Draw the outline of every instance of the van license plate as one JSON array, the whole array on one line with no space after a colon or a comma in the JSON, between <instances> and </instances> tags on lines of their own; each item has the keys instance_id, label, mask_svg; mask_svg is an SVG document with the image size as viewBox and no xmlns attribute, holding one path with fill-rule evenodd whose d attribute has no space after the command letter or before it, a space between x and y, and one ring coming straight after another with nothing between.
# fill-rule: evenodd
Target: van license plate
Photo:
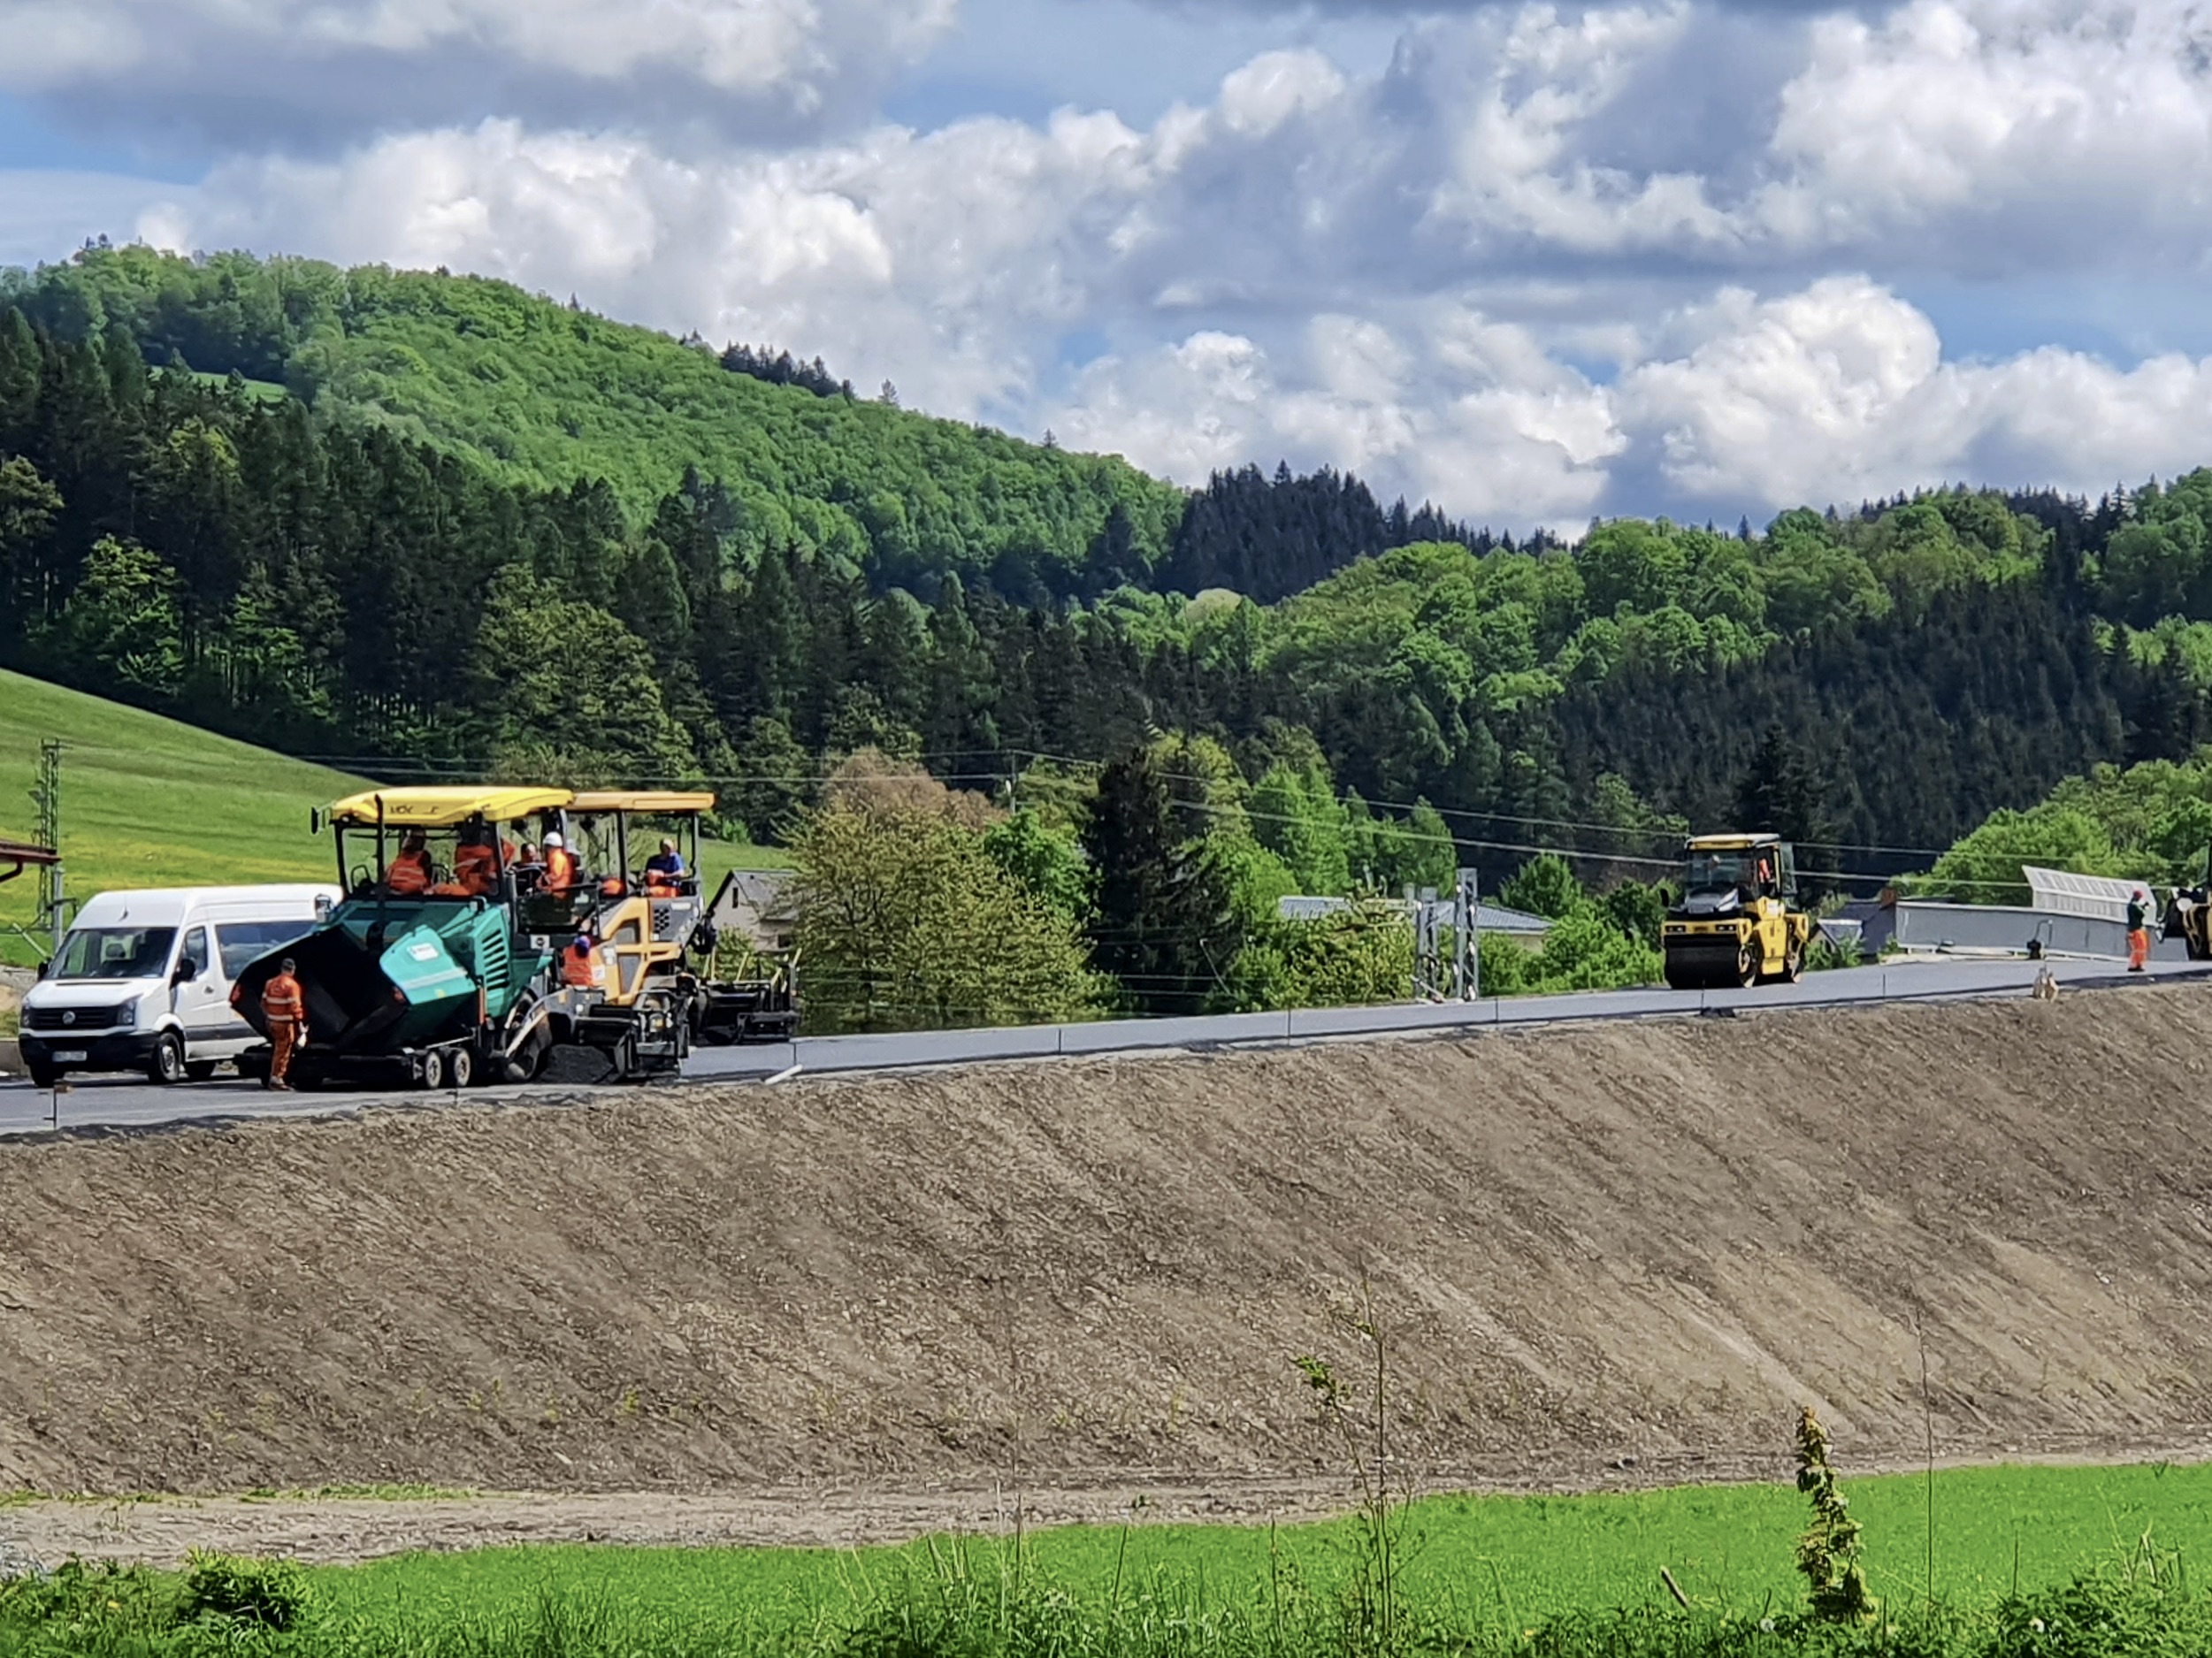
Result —
<instances>
[{"instance_id":1,"label":"van license plate","mask_svg":"<svg viewBox=\"0 0 2212 1658\"><path fill-rule=\"evenodd\" d=\"M52 1056L53 1062L60 1064L81 1064L88 1061L88 1052L85 1051L57 1051Z\"/></svg>"}]
</instances>

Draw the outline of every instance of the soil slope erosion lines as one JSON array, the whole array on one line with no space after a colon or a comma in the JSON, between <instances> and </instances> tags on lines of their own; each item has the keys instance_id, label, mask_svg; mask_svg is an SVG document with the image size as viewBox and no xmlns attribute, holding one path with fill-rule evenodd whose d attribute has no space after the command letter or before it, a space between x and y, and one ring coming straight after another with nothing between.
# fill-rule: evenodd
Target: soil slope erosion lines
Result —
<instances>
[{"instance_id":1,"label":"soil slope erosion lines","mask_svg":"<svg viewBox=\"0 0 2212 1658\"><path fill-rule=\"evenodd\" d=\"M215 1489L378 1480L553 1490L989 1482L1011 1470L1068 1481L1324 1473L1333 1467L1290 1356L1348 1350L1329 1319L1366 1273L1397 1330L1397 1446L1432 1477L1586 1482L1613 1457L1687 1473L1775 1471L1789 1410L1815 1401L1856 1461L1917 1456L1922 1433L1917 1329L1925 1327L1942 1451L2110 1454L2202 1443L2212 1415L2212 1120L2206 1112L2212 993L2178 988L2067 999L1596 1027L1210 1057L1063 1062L639 1096L570 1109L408 1113L0 1146L0 1488Z\"/></svg>"}]
</instances>

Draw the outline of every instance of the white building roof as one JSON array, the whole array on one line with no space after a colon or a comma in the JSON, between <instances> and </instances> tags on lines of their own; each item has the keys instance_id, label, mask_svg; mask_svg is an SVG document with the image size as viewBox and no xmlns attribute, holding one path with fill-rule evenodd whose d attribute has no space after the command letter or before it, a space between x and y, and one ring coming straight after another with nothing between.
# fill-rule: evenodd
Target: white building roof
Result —
<instances>
[{"instance_id":1,"label":"white building roof","mask_svg":"<svg viewBox=\"0 0 2212 1658\"><path fill-rule=\"evenodd\" d=\"M2149 882L2086 875L2024 865L2023 872L2032 890L2033 908L2048 913L2121 921L2124 920L2126 906L2136 891L2150 892Z\"/></svg>"}]
</instances>

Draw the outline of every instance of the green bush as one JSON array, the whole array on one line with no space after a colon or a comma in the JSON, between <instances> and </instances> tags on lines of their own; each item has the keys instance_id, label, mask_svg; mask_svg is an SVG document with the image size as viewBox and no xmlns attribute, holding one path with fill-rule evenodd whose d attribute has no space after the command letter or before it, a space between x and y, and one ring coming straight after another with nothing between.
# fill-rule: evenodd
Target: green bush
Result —
<instances>
[{"instance_id":1,"label":"green bush","mask_svg":"<svg viewBox=\"0 0 2212 1658\"><path fill-rule=\"evenodd\" d=\"M309 1607L309 1588L301 1569L290 1562L195 1552L177 1609L179 1620L188 1623L226 1622L280 1632L291 1631L303 1617Z\"/></svg>"}]
</instances>

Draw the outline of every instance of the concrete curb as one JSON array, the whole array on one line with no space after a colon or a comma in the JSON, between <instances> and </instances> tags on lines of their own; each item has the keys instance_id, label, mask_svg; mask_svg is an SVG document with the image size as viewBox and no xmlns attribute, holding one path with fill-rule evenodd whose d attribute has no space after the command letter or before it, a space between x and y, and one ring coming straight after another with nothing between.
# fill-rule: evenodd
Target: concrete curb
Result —
<instances>
[{"instance_id":1,"label":"concrete curb","mask_svg":"<svg viewBox=\"0 0 2212 1658\"><path fill-rule=\"evenodd\" d=\"M13 1077L27 1074L27 1071L21 1060L19 1043L13 1038L0 1039L0 1077Z\"/></svg>"}]
</instances>

